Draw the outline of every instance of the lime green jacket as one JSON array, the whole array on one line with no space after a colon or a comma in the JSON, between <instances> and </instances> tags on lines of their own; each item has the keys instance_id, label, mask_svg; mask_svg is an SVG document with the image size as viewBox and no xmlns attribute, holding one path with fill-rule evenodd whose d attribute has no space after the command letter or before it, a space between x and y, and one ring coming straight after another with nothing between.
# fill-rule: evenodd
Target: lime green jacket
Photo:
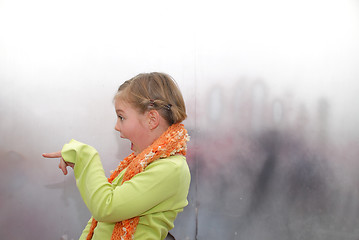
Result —
<instances>
[{"instance_id":1,"label":"lime green jacket","mask_svg":"<svg viewBox=\"0 0 359 240\"><path fill-rule=\"evenodd\" d=\"M144 171L136 175L130 180L121 185L121 181L126 169L122 171L116 179L112 183L109 183L103 169L98 152L92 147L72 139L68 144L65 144L62 150L62 155L65 161L75 163L74 172L78 189L84 201L92 215L98 222L92 240L103 240L110 239L112 234L115 223L132 217L139 216L140 220L134 236L136 240L146 239L147 240L152 239L156 240L165 238L169 230L174 227L174 221L177 215L188 203L187 198L190 182L190 172L184 156L179 155L157 160L148 165ZM80 239L86 239L87 234L92 221L92 217L83 231Z\"/></svg>"}]
</instances>

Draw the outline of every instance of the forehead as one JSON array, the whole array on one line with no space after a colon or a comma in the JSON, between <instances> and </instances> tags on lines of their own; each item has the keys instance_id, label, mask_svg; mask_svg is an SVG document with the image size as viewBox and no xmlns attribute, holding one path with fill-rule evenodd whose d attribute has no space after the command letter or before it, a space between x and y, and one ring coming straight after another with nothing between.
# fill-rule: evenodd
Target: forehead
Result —
<instances>
[{"instance_id":1,"label":"forehead","mask_svg":"<svg viewBox=\"0 0 359 240\"><path fill-rule=\"evenodd\" d=\"M120 98L116 98L114 101L115 110L118 114L119 113L127 115L142 115L134 106L127 101Z\"/></svg>"},{"instance_id":2,"label":"forehead","mask_svg":"<svg viewBox=\"0 0 359 240\"><path fill-rule=\"evenodd\" d=\"M124 110L128 109L133 107L126 101L122 99L117 97L116 99L115 97L114 104L116 111L126 111Z\"/></svg>"}]
</instances>

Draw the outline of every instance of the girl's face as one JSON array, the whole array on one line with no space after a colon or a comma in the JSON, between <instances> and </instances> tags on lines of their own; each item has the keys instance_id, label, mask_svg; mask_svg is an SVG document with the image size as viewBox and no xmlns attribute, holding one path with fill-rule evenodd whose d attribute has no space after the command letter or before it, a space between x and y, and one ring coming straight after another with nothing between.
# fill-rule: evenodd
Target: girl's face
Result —
<instances>
[{"instance_id":1,"label":"girl's face","mask_svg":"<svg viewBox=\"0 0 359 240\"><path fill-rule=\"evenodd\" d=\"M131 142L131 150L133 150L136 155L142 151L152 143L149 140L150 133L147 119L145 114L141 114L128 103L119 99L115 99L115 108L117 116L117 121L115 126L115 130L119 131L121 138L129 139Z\"/></svg>"}]
</instances>

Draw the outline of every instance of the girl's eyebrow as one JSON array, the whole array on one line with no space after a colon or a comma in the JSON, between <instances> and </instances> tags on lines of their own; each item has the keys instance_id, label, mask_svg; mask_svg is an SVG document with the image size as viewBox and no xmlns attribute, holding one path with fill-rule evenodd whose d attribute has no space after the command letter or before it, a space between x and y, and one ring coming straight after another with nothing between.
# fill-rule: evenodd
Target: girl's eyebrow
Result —
<instances>
[{"instance_id":1,"label":"girl's eyebrow","mask_svg":"<svg viewBox=\"0 0 359 240\"><path fill-rule=\"evenodd\" d=\"M125 112L121 109L116 109L116 113L120 113L123 112L121 113Z\"/></svg>"}]
</instances>

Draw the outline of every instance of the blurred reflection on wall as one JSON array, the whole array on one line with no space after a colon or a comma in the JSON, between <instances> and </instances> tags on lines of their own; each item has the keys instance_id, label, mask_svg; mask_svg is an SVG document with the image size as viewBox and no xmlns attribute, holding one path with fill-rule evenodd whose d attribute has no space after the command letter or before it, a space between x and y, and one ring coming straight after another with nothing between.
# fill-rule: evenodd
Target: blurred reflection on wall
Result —
<instances>
[{"instance_id":1,"label":"blurred reflection on wall","mask_svg":"<svg viewBox=\"0 0 359 240\"><path fill-rule=\"evenodd\" d=\"M172 234L178 239L270 239L359 240L359 179L358 175L359 137L357 101L359 70L359 6L356 0L286 2L280 1L259 1L198 1L110 2L102 3L79 1L58 3L2 1L0 7L0 57L0 239L77 239L90 216L77 191L73 175L62 176L56 161L41 159L41 153L58 150L72 138L92 145L99 151L107 175L129 152L129 143L120 138L114 129L115 119L112 97L119 85L139 72L162 71L171 74L177 81L185 97L189 118L184 122L191 135L188 157L192 178L188 205L176 220Z\"/></svg>"}]
</instances>

